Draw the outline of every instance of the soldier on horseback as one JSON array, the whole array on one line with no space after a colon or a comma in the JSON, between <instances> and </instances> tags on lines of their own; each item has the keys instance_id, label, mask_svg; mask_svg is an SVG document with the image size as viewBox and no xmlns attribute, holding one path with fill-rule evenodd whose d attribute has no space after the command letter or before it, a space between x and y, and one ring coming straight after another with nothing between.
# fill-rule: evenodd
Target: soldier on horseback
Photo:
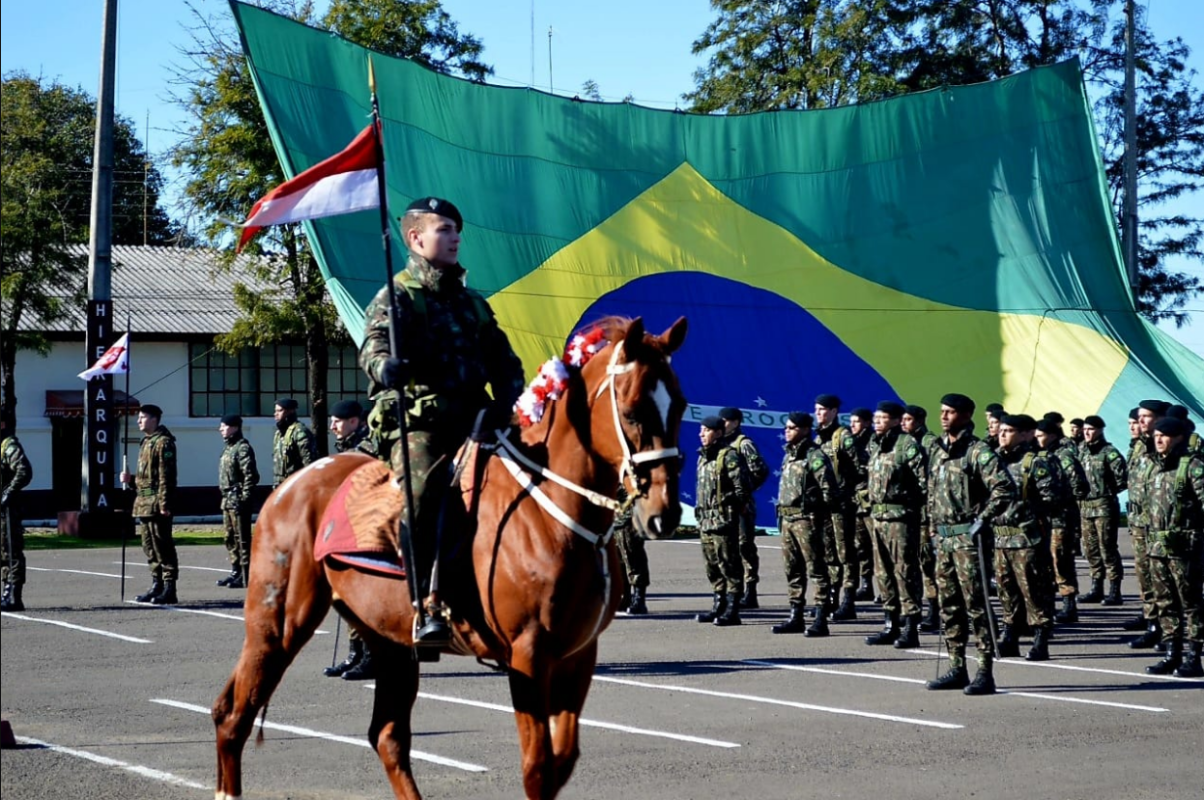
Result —
<instances>
[{"instance_id":1,"label":"soldier on horseback","mask_svg":"<svg viewBox=\"0 0 1204 800\"><path fill-rule=\"evenodd\" d=\"M416 645L441 646L451 639L445 610L430 585L431 567L437 563L440 510L449 480L450 459L469 434L480 435L509 425L514 404L524 387L523 367L483 296L465 286L465 269L457 262L463 221L459 210L447 200L427 196L410 204L401 220L403 237L410 256L406 268L393 278L397 315L393 323L396 357L390 350L390 286L383 287L366 310L366 330L358 361L371 380L370 393L375 403L368 422L379 447L379 455L399 477L406 471L397 408L404 413L409 472L414 500L414 541L420 563L408 565L412 580L420 581L431 618L415 635ZM473 429L478 414L484 407L486 414ZM486 394L486 383L492 390L493 400Z\"/></svg>"}]
</instances>

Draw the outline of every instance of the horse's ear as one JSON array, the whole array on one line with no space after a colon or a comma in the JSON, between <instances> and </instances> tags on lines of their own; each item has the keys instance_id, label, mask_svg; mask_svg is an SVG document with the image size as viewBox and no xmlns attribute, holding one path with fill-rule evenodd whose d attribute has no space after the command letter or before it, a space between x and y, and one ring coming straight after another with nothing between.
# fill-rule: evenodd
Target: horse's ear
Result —
<instances>
[{"instance_id":1,"label":"horse's ear","mask_svg":"<svg viewBox=\"0 0 1204 800\"><path fill-rule=\"evenodd\" d=\"M642 317L637 317L630 322L624 335L624 339L627 343L628 347L642 344L645 331L644 325Z\"/></svg>"},{"instance_id":2,"label":"horse's ear","mask_svg":"<svg viewBox=\"0 0 1204 800\"><path fill-rule=\"evenodd\" d=\"M681 317L663 333L659 337L660 341L664 344L664 353L670 354L678 350L684 341L688 326L687 320L685 316Z\"/></svg>"}]
</instances>

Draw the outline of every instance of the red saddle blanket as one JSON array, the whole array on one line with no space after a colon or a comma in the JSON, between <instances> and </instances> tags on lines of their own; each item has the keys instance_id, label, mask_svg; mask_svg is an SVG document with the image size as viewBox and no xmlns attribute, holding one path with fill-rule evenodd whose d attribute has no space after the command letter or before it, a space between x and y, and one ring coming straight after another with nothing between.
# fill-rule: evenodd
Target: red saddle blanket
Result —
<instances>
[{"instance_id":1,"label":"red saddle blanket","mask_svg":"<svg viewBox=\"0 0 1204 800\"><path fill-rule=\"evenodd\" d=\"M379 461L372 461L357 469L344 480L323 515L314 547L315 561L330 558L362 569L393 576L404 577L405 571L398 550L398 532L404 497L388 466Z\"/></svg>"}]
</instances>

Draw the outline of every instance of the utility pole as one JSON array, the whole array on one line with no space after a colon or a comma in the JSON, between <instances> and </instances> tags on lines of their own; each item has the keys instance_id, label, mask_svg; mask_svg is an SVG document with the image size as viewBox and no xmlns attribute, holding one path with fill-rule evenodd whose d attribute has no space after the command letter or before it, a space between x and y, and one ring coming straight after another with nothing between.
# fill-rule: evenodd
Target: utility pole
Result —
<instances>
[{"instance_id":1,"label":"utility pole","mask_svg":"<svg viewBox=\"0 0 1204 800\"><path fill-rule=\"evenodd\" d=\"M1137 199L1135 67L1135 17L1134 0L1126 0L1125 75L1124 106L1124 201L1122 209L1122 245L1129 283L1135 299L1138 291L1138 245L1137 236L1138 222Z\"/></svg>"},{"instance_id":2,"label":"utility pole","mask_svg":"<svg viewBox=\"0 0 1204 800\"><path fill-rule=\"evenodd\" d=\"M549 93L554 93L552 62L552 44L553 30L552 26L549 26L548 33L548 52L549 74Z\"/></svg>"},{"instance_id":3,"label":"utility pole","mask_svg":"<svg viewBox=\"0 0 1204 800\"><path fill-rule=\"evenodd\" d=\"M535 82L535 0L531 0L530 9L530 85L533 89Z\"/></svg>"},{"instance_id":4,"label":"utility pole","mask_svg":"<svg viewBox=\"0 0 1204 800\"><path fill-rule=\"evenodd\" d=\"M114 323L111 291L112 201L114 174L114 143L113 139L117 18L117 0L104 0L102 47L93 169L89 262L89 297L87 319L85 368L92 365L112 343ZM113 472L114 458L113 382L111 374L87 381L84 394L85 436L83 451L83 478L81 490L81 532L94 531L112 509L116 498Z\"/></svg>"}]
</instances>

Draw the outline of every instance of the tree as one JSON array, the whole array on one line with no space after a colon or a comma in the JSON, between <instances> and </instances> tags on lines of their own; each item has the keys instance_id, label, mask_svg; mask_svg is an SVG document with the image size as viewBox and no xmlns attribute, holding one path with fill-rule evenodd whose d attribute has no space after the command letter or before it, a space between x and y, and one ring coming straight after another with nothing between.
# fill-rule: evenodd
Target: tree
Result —
<instances>
[{"instance_id":1,"label":"tree","mask_svg":"<svg viewBox=\"0 0 1204 800\"><path fill-rule=\"evenodd\" d=\"M708 66L695 72L696 91L685 95L695 111L737 113L790 108L806 109L860 102L942 86L976 83L1078 55L1082 60L1102 138L1102 152L1119 226L1123 148L1123 19L1112 19L1122 0L735 0L711 0L718 15L694 44L695 54L709 53ZM1159 42L1152 36L1138 8L1138 150L1141 220L1137 309L1149 319L1171 319L1181 325L1187 317L1179 309L1202 288L1199 280L1174 269L1172 259L1204 260L1201 221L1181 214L1161 213L1166 202L1200 191L1204 167L1204 97L1185 61L1189 51L1180 38Z\"/></svg>"},{"instance_id":2,"label":"tree","mask_svg":"<svg viewBox=\"0 0 1204 800\"><path fill-rule=\"evenodd\" d=\"M2 186L2 239L0 243L0 286L3 295L0 352L0 372L3 376L5 406L15 407L15 365L17 351L30 348L46 355L50 346L42 332L84 305L88 260L68 253L68 245L88 242L89 236L96 102L88 93L16 71L3 77L0 121L2 132L0 179ZM180 231L158 204L163 182L129 120L117 116L114 131L113 241L117 244L163 244L173 241Z\"/></svg>"},{"instance_id":3,"label":"tree","mask_svg":"<svg viewBox=\"0 0 1204 800\"><path fill-rule=\"evenodd\" d=\"M204 239L223 250L220 268L231 269L235 263L228 219L242 219L254 203L284 179L236 33L228 24L205 16L195 8L191 46L183 53L188 63L176 69L177 102L192 117L184 139L172 152L173 163L187 172L184 194L202 220ZM242 314L230 333L217 338L218 347L233 354L244 348L300 340L305 342L312 419L316 428L326 427L328 346L351 342L327 294L324 280L301 225L284 225L264 230L247 248L249 253L260 256L254 269L257 289L242 283L236 284L235 301ZM435 0L334 0L319 25L384 54L413 58L436 71L482 80L493 70L478 60L483 47L473 36L463 35ZM312 3L280 0L262 5L299 21L315 24ZM318 437L319 449L325 455L326 437Z\"/></svg>"}]
</instances>

